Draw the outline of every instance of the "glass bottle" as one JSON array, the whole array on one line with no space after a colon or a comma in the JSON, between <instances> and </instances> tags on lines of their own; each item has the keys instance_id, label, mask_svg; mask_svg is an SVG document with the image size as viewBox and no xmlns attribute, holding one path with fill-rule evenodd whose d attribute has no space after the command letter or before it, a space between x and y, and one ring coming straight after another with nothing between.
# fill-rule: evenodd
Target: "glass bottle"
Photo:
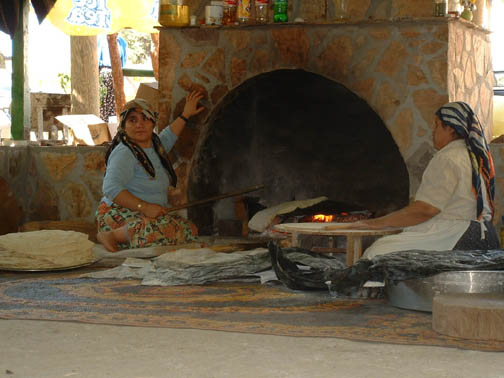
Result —
<instances>
[{"instance_id":1,"label":"glass bottle","mask_svg":"<svg viewBox=\"0 0 504 378\"><path fill-rule=\"evenodd\" d=\"M245 24L249 23L251 16L251 1L253 0L238 0L237 11L237 18L239 23L241 24Z\"/></svg>"},{"instance_id":2,"label":"glass bottle","mask_svg":"<svg viewBox=\"0 0 504 378\"><path fill-rule=\"evenodd\" d=\"M447 14L447 0L434 0L434 16L437 17L445 17Z\"/></svg>"},{"instance_id":3,"label":"glass bottle","mask_svg":"<svg viewBox=\"0 0 504 378\"><path fill-rule=\"evenodd\" d=\"M334 10L335 16L334 14L335 21L339 22L343 22L347 20L348 19L347 10L349 0L335 0L333 1L334 5Z\"/></svg>"},{"instance_id":4,"label":"glass bottle","mask_svg":"<svg viewBox=\"0 0 504 378\"><path fill-rule=\"evenodd\" d=\"M255 17L256 23L263 24L267 23L268 21L268 0L255 0Z\"/></svg>"},{"instance_id":5,"label":"glass bottle","mask_svg":"<svg viewBox=\"0 0 504 378\"><path fill-rule=\"evenodd\" d=\"M223 19L222 21L223 25L234 25L237 21L237 0L225 0L224 3L223 15Z\"/></svg>"},{"instance_id":6,"label":"glass bottle","mask_svg":"<svg viewBox=\"0 0 504 378\"><path fill-rule=\"evenodd\" d=\"M273 18L274 22L287 22L288 20L288 0L274 0L274 14Z\"/></svg>"}]
</instances>

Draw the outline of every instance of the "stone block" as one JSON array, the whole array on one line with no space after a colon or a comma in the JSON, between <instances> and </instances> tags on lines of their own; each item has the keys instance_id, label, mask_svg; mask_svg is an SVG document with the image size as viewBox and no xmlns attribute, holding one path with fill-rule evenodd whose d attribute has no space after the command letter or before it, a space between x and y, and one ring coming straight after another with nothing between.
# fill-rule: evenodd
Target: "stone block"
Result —
<instances>
[{"instance_id":1,"label":"stone block","mask_svg":"<svg viewBox=\"0 0 504 378\"><path fill-rule=\"evenodd\" d=\"M203 66L203 72L204 72L212 76L218 80L222 83L226 83L225 64L225 57L224 50L219 48L209 58Z\"/></svg>"},{"instance_id":2,"label":"stone block","mask_svg":"<svg viewBox=\"0 0 504 378\"><path fill-rule=\"evenodd\" d=\"M76 153L57 153L41 152L42 161L47 171L53 180L59 181L68 176L75 166L77 159Z\"/></svg>"},{"instance_id":3,"label":"stone block","mask_svg":"<svg viewBox=\"0 0 504 378\"><path fill-rule=\"evenodd\" d=\"M81 184L76 183L72 182L68 182L63 189L61 199L68 214L72 219L77 218L85 218L91 215L93 210L92 205L89 199L85 189Z\"/></svg>"},{"instance_id":4,"label":"stone block","mask_svg":"<svg viewBox=\"0 0 504 378\"><path fill-rule=\"evenodd\" d=\"M15 193L10 186L7 181L0 177L0 213L5 215L0 217L0 235L17 232L23 218L24 213Z\"/></svg>"}]
</instances>

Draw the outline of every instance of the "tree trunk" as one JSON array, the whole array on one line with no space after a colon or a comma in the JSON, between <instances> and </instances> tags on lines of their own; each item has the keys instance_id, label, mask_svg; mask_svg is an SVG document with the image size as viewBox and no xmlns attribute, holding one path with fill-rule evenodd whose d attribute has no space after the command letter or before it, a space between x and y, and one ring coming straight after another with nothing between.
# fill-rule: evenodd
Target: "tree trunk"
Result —
<instances>
[{"instance_id":1,"label":"tree trunk","mask_svg":"<svg viewBox=\"0 0 504 378\"><path fill-rule=\"evenodd\" d=\"M159 83L159 33L151 33L151 37L153 45L151 49L151 59L155 78Z\"/></svg>"},{"instance_id":2,"label":"tree trunk","mask_svg":"<svg viewBox=\"0 0 504 378\"><path fill-rule=\"evenodd\" d=\"M124 78L122 70L122 64L118 45L117 40L117 33L107 35L108 44L112 70L112 74L114 89L115 104L116 114L118 117L125 104L124 82Z\"/></svg>"},{"instance_id":3,"label":"tree trunk","mask_svg":"<svg viewBox=\"0 0 504 378\"><path fill-rule=\"evenodd\" d=\"M97 40L96 36L71 36L71 76L72 98L72 114L93 114L99 117L99 79L97 53Z\"/></svg>"}]
</instances>

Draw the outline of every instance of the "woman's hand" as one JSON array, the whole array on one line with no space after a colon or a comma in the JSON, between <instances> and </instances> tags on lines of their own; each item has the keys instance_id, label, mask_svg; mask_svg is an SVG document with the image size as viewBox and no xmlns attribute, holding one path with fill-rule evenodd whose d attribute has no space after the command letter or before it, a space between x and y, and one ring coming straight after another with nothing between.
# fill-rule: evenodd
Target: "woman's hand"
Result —
<instances>
[{"instance_id":1,"label":"woman's hand","mask_svg":"<svg viewBox=\"0 0 504 378\"><path fill-rule=\"evenodd\" d=\"M141 210L141 213L148 218L150 218L154 219L162 215L168 214L167 213L167 209L164 207L160 205L151 203L144 203Z\"/></svg>"},{"instance_id":2,"label":"woman's hand","mask_svg":"<svg viewBox=\"0 0 504 378\"><path fill-rule=\"evenodd\" d=\"M202 112L205 108L206 107L200 106L198 108L198 103L204 96L201 92L195 91L191 91L186 97L186 101L182 114L185 118L190 118Z\"/></svg>"},{"instance_id":3,"label":"woman's hand","mask_svg":"<svg viewBox=\"0 0 504 378\"><path fill-rule=\"evenodd\" d=\"M340 225L339 224L326 226L325 230L348 229L366 229L371 230L388 229L403 228L416 225L427 221L440 213L439 209L423 201L415 201L407 206L382 217L362 220L357 222Z\"/></svg>"}]
</instances>

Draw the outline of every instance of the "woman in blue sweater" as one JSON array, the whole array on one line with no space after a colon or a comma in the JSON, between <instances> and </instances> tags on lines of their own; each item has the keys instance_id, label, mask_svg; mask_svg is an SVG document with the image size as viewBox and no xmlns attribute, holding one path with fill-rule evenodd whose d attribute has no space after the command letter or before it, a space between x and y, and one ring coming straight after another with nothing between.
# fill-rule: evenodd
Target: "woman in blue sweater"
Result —
<instances>
[{"instance_id":1,"label":"woman in blue sweater","mask_svg":"<svg viewBox=\"0 0 504 378\"><path fill-rule=\"evenodd\" d=\"M96 213L98 228L97 239L110 251L118 251L120 246L139 248L157 245L169 245L190 242L197 238L197 230L194 224L180 216L167 214L167 194L169 185L176 186L177 177L167 156L185 126L189 118L205 110L197 104L204 97L201 93L194 91L187 95L183 113L157 135L154 131L158 117L151 104L141 99L136 99L127 103L120 115L120 123L118 131L106 155L106 172L103 184L103 197Z\"/></svg>"}]
</instances>

